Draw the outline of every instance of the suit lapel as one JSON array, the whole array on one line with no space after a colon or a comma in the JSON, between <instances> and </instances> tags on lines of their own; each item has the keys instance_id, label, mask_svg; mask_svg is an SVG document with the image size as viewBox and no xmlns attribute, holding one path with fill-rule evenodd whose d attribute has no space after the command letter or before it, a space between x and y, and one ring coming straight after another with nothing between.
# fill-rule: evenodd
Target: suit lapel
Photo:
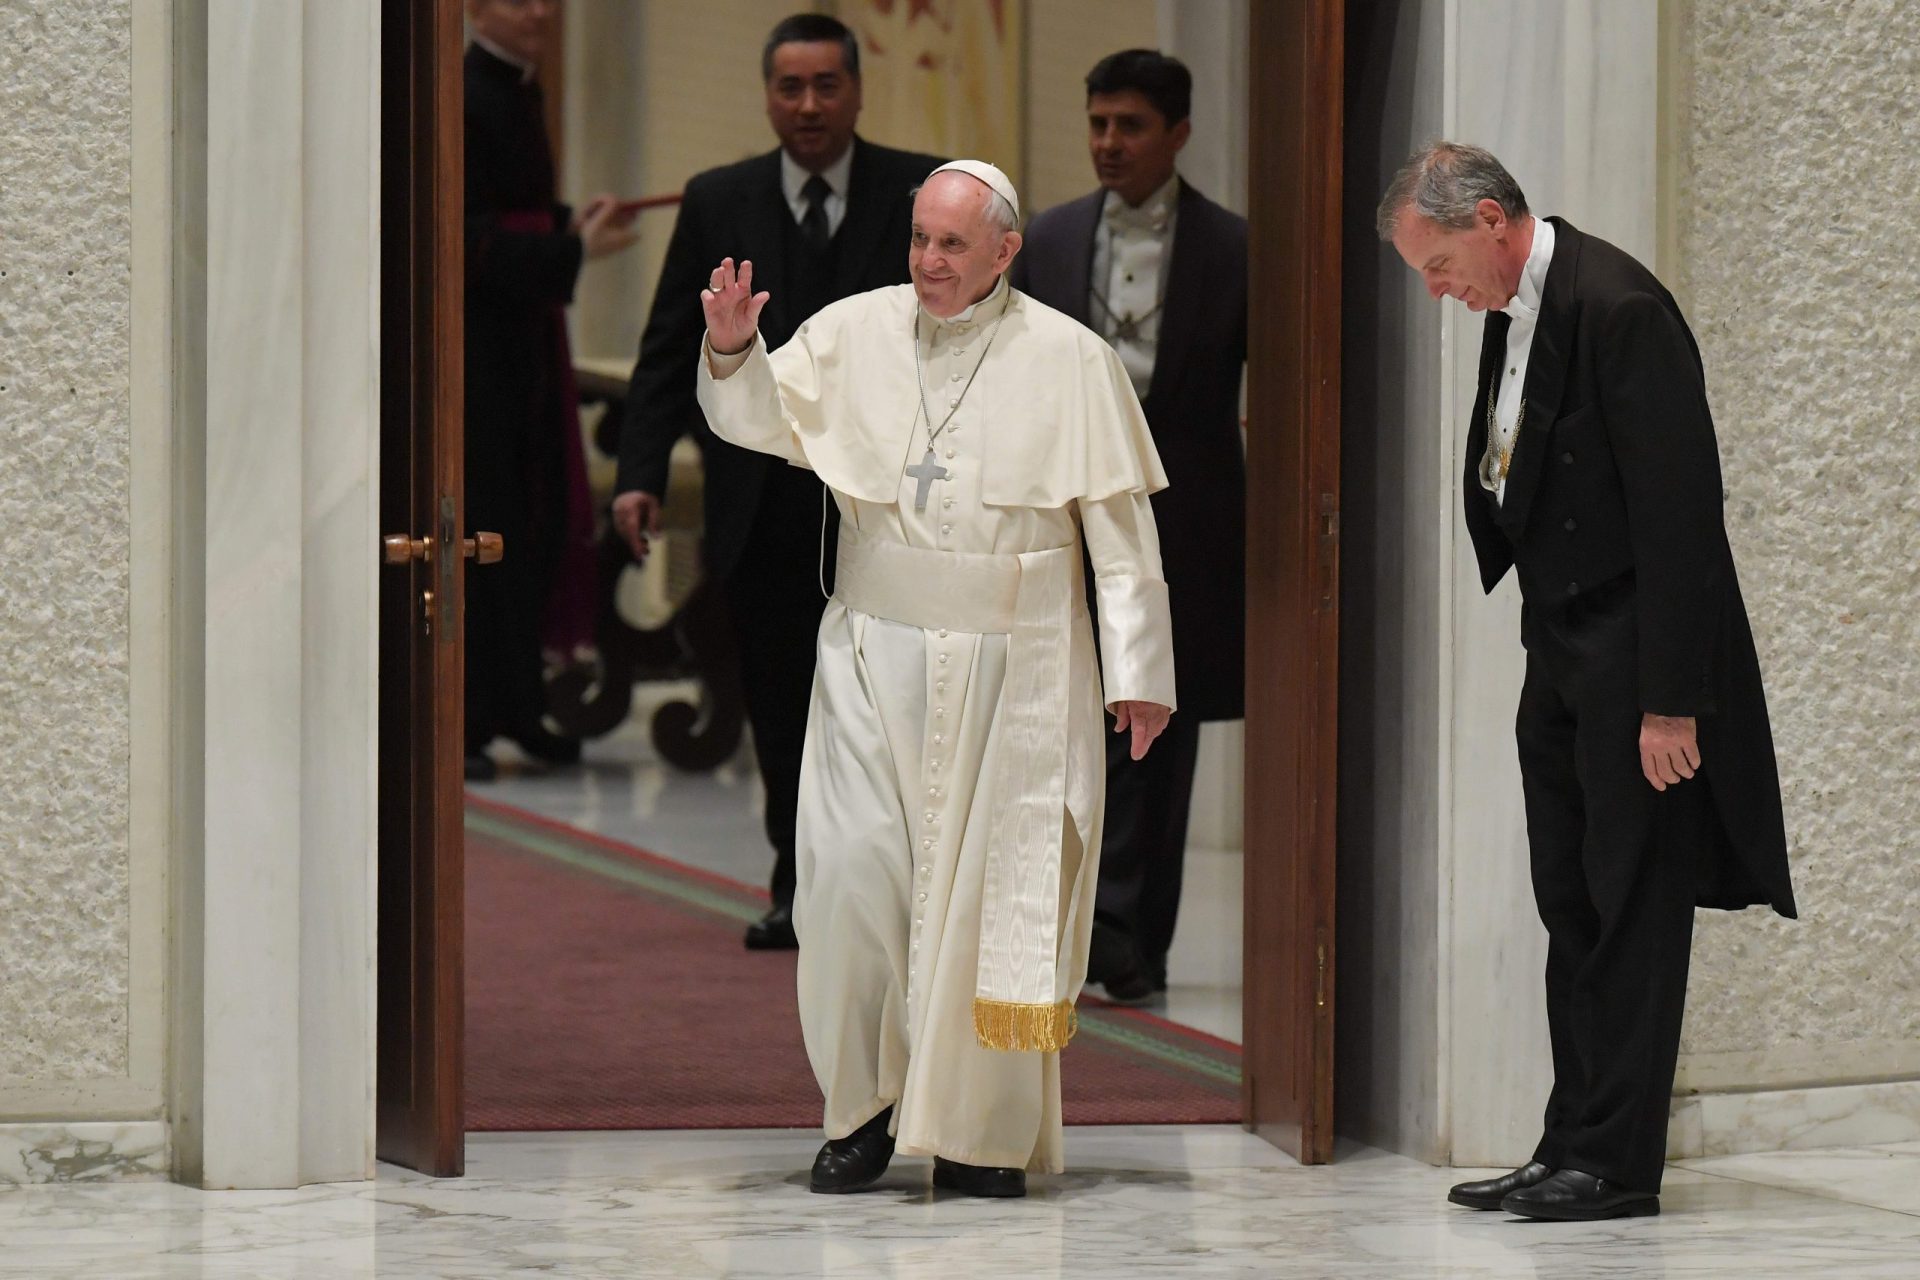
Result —
<instances>
[{"instance_id":1,"label":"suit lapel","mask_svg":"<svg viewBox=\"0 0 1920 1280\"><path fill-rule=\"evenodd\" d=\"M1206 280L1202 260L1207 201L1182 178L1166 275L1149 400L1157 404L1172 390L1170 372L1186 368L1189 352L1198 330L1205 299Z\"/></svg>"},{"instance_id":2,"label":"suit lapel","mask_svg":"<svg viewBox=\"0 0 1920 1280\"><path fill-rule=\"evenodd\" d=\"M774 268L769 276L756 275L755 289L769 291L770 296L762 322L762 328L778 333L789 333L792 329L786 324L787 306L785 301L784 252L786 226L792 217L781 183L780 150L776 150L761 157L746 199L741 202L740 224L741 244L763 246L766 267Z\"/></svg>"},{"instance_id":3,"label":"suit lapel","mask_svg":"<svg viewBox=\"0 0 1920 1280\"><path fill-rule=\"evenodd\" d=\"M1073 202L1061 211L1061 239L1069 251L1062 255L1064 278L1060 296L1063 303L1061 310L1083 325L1091 327L1089 289L1100 214L1104 199L1104 189Z\"/></svg>"},{"instance_id":4,"label":"suit lapel","mask_svg":"<svg viewBox=\"0 0 1920 1280\"><path fill-rule=\"evenodd\" d=\"M1498 522L1515 540L1521 536L1550 446L1551 432L1563 398L1571 353L1575 312L1572 295L1580 243L1579 232L1556 220L1556 240L1542 296L1540 314L1529 353L1524 396L1524 417L1509 470L1505 494L1497 516Z\"/></svg>"},{"instance_id":5,"label":"suit lapel","mask_svg":"<svg viewBox=\"0 0 1920 1280\"><path fill-rule=\"evenodd\" d=\"M839 258L838 275L843 281L864 282L866 268L885 236L887 216L891 207L890 194L882 188L884 180L874 147L856 136L852 164L849 174L845 216L835 238ZM903 256L908 248L904 244L888 246Z\"/></svg>"},{"instance_id":6,"label":"suit lapel","mask_svg":"<svg viewBox=\"0 0 1920 1280\"><path fill-rule=\"evenodd\" d=\"M1491 505L1491 497L1479 483L1479 469L1487 443L1487 406L1495 391L1494 375L1503 352L1511 320L1503 312L1489 312L1483 323L1483 338L1476 395L1471 409L1464 467L1467 501L1485 501Z\"/></svg>"}]
</instances>

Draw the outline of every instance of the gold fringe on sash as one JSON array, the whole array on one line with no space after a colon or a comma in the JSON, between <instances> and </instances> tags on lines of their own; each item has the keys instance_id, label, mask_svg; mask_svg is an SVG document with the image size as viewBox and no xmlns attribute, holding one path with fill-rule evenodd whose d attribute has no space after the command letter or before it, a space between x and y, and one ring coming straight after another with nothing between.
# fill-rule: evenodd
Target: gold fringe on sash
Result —
<instances>
[{"instance_id":1,"label":"gold fringe on sash","mask_svg":"<svg viewBox=\"0 0 1920 1280\"><path fill-rule=\"evenodd\" d=\"M979 1044L994 1050L1057 1052L1066 1046L1077 1030L1077 1013L1073 1002L1065 1001L1054 1004L1032 1004L992 1000L976 996L973 1005L974 1027Z\"/></svg>"}]
</instances>

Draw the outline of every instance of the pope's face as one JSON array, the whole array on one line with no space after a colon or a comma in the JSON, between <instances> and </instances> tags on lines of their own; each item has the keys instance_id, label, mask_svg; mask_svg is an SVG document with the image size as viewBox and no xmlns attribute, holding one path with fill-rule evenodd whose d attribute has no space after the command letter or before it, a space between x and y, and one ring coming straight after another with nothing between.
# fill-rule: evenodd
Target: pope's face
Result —
<instances>
[{"instance_id":1,"label":"pope's face","mask_svg":"<svg viewBox=\"0 0 1920 1280\"><path fill-rule=\"evenodd\" d=\"M1498 201L1481 200L1471 226L1459 229L1444 227L1407 209L1401 214L1392 243L1403 259L1421 276L1432 298L1452 297L1477 313L1506 306L1516 294L1527 254L1520 244L1520 223L1508 220Z\"/></svg>"},{"instance_id":2,"label":"pope's face","mask_svg":"<svg viewBox=\"0 0 1920 1280\"><path fill-rule=\"evenodd\" d=\"M522 62L537 63L546 49L559 0L468 0L468 17L472 30Z\"/></svg>"},{"instance_id":3,"label":"pope's face","mask_svg":"<svg viewBox=\"0 0 1920 1280\"><path fill-rule=\"evenodd\" d=\"M861 107L861 81L847 73L844 47L837 41L790 42L779 45L772 54L772 74L765 84L767 115L784 149L803 167L817 174L836 162L851 144Z\"/></svg>"},{"instance_id":4,"label":"pope's face","mask_svg":"<svg viewBox=\"0 0 1920 1280\"><path fill-rule=\"evenodd\" d=\"M1010 266L1023 240L1017 232L1001 232L986 217L990 188L967 174L950 171L933 175L918 194L914 203L909 262L913 283L922 305L935 316L953 316L991 293L998 279Z\"/></svg>"}]
</instances>

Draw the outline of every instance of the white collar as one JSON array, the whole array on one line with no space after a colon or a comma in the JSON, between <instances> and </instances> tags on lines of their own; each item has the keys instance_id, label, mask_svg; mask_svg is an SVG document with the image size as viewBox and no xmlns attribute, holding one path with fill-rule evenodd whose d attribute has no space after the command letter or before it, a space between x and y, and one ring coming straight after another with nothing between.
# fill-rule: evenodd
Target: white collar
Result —
<instances>
[{"instance_id":1,"label":"white collar","mask_svg":"<svg viewBox=\"0 0 1920 1280\"><path fill-rule=\"evenodd\" d=\"M1554 227L1542 217L1533 219L1533 240L1515 295L1502 311L1513 319L1525 323L1537 322L1555 242Z\"/></svg>"},{"instance_id":2,"label":"white collar","mask_svg":"<svg viewBox=\"0 0 1920 1280\"><path fill-rule=\"evenodd\" d=\"M534 80L537 68L534 64L526 61L508 52L496 43L476 32L472 37L473 43L494 57L519 70L521 74L521 83L526 84Z\"/></svg>"},{"instance_id":3,"label":"white collar","mask_svg":"<svg viewBox=\"0 0 1920 1280\"><path fill-rule=\"evenodd\" d=\"M1116 192L1109 190L1103 203L1102 216L1107 222L1117 225L1145 227L1158 231L1165 229L1176 208L1181 185L1177 172L1137 206L1131 206Z\"/></svg>"},{"instance_id":4,"label":"white collar","mask_svg":"<svg viewBox=\"0 0 1920 1280\"><path fill-rule=\"evenodd\" d=\"M780 152L782 186L785 197L790 205L799 204L803 198L803 188L813 173L797 162L783 147ZM831 192L846 200L854 151L858 142L851 142L840 157L818 175L828 184Z\"/></svg>"},{"instance_id":5,"label":"white collar","mask_svg":"<svg viewBox=\"0 0 1920 1280\"><path fill-rule=\"evenodd\" d=\"M937 317L926 311L923 303L920 308L936 326L957 326L974 322L976 317L983 322L1004 310L1011 293L1006 273L1002 273L996 282L994 289L985 297L951 317Z\"/></svg>"}]
</instances>

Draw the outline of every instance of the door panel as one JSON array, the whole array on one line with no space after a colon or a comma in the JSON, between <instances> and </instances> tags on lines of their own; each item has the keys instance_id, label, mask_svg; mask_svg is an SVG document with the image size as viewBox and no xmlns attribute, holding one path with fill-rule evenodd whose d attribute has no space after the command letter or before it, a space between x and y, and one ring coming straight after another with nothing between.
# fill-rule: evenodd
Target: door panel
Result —
<instances>
[{"instance_id":1,"label":"door panel","mask_svg":"<svg viewBox=\"0 0 1920 1280\"><path fill-rule=\"evenodd\" d=\"M441 1175L460 1174L464 1166L463 1047L463 649L465 556L473 553L462 531L462 216L461 17L458 0L382 0L382 527L389 537L367 553L383 555L380 609L380 671L377 1153L385 1160Z\"/></svg>"},{"instance_id":2,"label":"door panel","mask_svg":"<svg viewBox=\"0 0 1920 1280\"><path fill-rule=\"evenodd\" d=\"M1337 685L1343 0L1251 5L1250 228L1248 589L1244 1080L1246 1125L1308 1164L1328 1161L1333 1147L1334 851Z\"/></svg>"}]
</instances>

